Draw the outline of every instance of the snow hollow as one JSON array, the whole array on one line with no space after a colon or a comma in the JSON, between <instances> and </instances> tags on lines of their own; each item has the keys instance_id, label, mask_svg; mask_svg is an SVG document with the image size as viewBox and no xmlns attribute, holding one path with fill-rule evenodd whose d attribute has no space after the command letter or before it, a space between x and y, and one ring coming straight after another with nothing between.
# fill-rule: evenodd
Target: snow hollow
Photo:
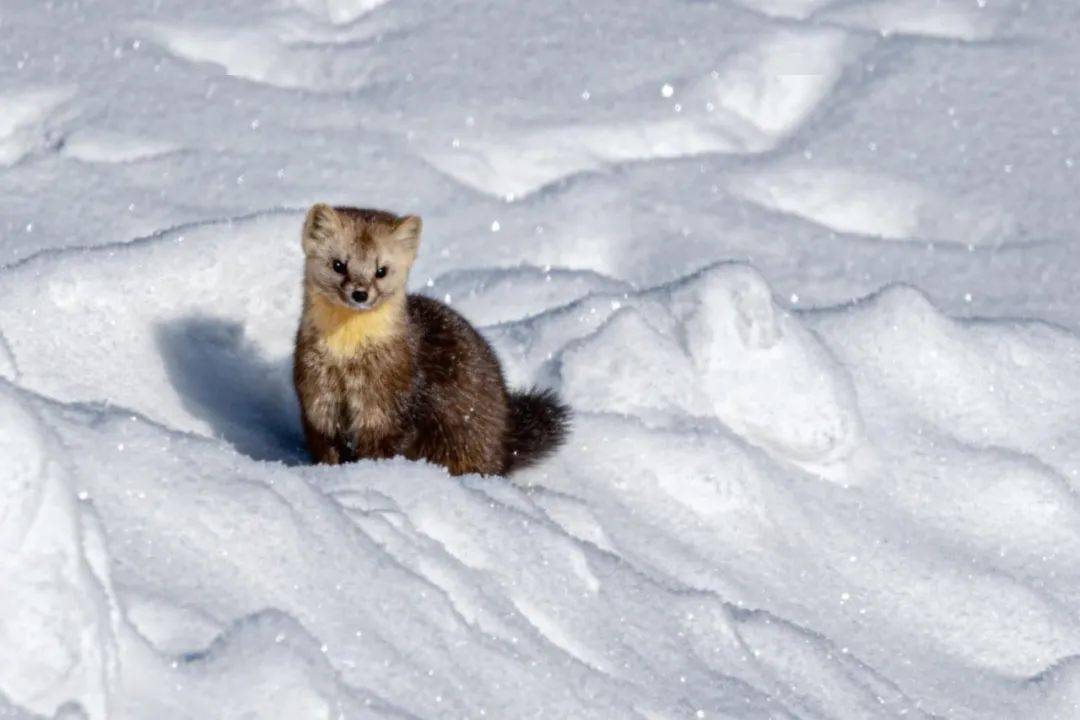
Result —
<instances>
[{"instance_id":1,"label":"snow hollow","mask_svg":"<svg viewBox=\"0 0 1080 720\"><path fill-rule=\"evenodd\" d=\"M1080 259L1080 7L1069 0L804 0L512 2L497 0L5 1L0 11L0 717L24 719L387 718L834 718L1080 718ZM513 478L449 477L441 468L399 459L326 468L306 463L289 366L301 295L300 222L316 200L420 213L426 225L412 287L464 312L494 345L512 384L555 387L576 411L571 441L554 458Z\"/></svg>"}]
</instances>

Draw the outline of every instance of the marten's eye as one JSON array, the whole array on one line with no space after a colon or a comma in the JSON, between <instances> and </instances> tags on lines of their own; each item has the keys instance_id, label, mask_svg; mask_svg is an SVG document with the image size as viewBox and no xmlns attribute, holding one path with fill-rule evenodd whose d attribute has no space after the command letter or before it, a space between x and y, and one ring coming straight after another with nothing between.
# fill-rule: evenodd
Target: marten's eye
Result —
<instances>
[{"instance_id":1,"label":"marten's eye","mask_svg":"<svg viewBox=\"0 0 1080 720\"><path fill-rule=\"evenodd\" d=\"M339 260L335 259L332 263L333 270L340 274L345 274L347 267L346 263Z\"/></svg>"},{"instance_id":2,"label":"marten's eye","mask_svg":"<svg viewBox=\"0 0 1080 720\"><path fill-rule=\"evenodd\" d=\"M388 266L381 266L376 269L375 276L377 278L385 278L388 272Z\"/></svg>"}]
</instances>

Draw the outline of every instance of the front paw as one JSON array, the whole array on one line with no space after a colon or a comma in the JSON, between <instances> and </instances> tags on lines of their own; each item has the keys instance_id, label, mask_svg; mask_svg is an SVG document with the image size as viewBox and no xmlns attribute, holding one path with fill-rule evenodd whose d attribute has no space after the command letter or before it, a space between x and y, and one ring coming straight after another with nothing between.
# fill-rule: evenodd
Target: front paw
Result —
<instances>
[{"instance_id":1,"label":"front paw","mask_svg":"<svg viewBox=\"0 0 1080 720\"><path fill-rule=\"evenodd\" d=\"M359 454L357 448L357 443L352 439L345 439L337 441L336 450L342 463L354 462L359 459Z\"/></svg>"},{"instance_id":2,"label":"front paw","mask_svg":"<svg viewBox=\"0 0 1080 720\"><path fill-rule=\"evenodd\" d=\"M336 465L341 464L342 460L339 450L335 447L329 447L312 453L314 459L317 464Z\"/></svg>"}]
</instances>

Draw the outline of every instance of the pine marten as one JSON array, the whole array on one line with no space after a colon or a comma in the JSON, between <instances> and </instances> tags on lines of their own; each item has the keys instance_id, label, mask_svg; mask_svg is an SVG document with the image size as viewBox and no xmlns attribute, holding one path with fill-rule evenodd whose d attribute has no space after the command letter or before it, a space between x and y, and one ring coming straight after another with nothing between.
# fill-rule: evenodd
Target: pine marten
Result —
<instances>
[{"instance_id":1,"label":"pine marten","mask_svg":"<svg viewBox=\"0 0 1080 720\"><path fill-rule=\"evenodd\" d=\"M451 474L503 475L525 467L551 453L565 439L571 414L551 391L508 392L496 354L485 340L459 313L430 298L406 294L406 282L418 250L422 225L419 216L399 216L388 212L317 204L307 213L302 234L305 267L303 312L296 340L294 376L307 446L315 462L333 464L368 458L386 458L398 455L444 465Z\"/></svg>"}]
</instances>

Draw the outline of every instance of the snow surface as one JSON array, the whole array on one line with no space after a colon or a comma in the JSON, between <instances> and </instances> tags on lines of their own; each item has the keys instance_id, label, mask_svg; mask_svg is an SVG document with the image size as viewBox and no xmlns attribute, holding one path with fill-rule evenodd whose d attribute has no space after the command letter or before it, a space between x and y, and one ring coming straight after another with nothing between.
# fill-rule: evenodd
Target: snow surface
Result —
<instances>
[{"instance_id":1,"label":"snow surface","mask_svg":"<svg viewBox=\"0 0 1080 720\"><path fill-rule=\"evenodd\" d=\"M495 0L4 1L0 15L0 718L150 718L1080 718L1080 314L1076 302L1080 236L1080 7L1069 0L661 0L519 3ZM398 459L331 468L306 465L289 364L300 299L299 227L306 206L321 200L422 213L426 231L412 286L465 312L494 344L513 383L556 387L576 410L572 438L558 456L514 478L449 478L440 468Z\"/></svg>"}]
</instances>

